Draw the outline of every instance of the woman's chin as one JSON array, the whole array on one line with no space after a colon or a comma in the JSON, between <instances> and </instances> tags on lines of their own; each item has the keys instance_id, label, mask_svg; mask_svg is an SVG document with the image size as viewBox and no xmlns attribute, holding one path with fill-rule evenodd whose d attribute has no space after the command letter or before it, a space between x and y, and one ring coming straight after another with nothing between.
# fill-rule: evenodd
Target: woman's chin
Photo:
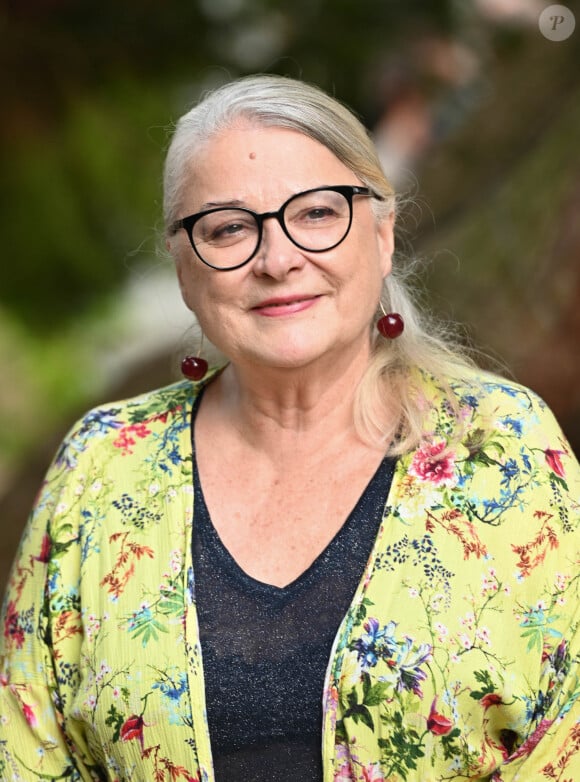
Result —
<instances>
[{"instance_id":1,"label":"woman's chin","mask_svg":"<svg viewBox=\"0 0 580 782\"><path fill-rule=\"evenodd\" d=\"M327 350L317 349L312 346L293 347L285 346L277 350L270 348L264 352L253 351L250 359L253 365L257 368L267 369L298 370L304 369L324 359L327 354Z\"/></svg>"},{"instance_id":2,"label":"woman's chin","mask_svg":"<svg viewBox=\"0 0 580 782\"><path fill-rule=\"evenodd\" d=\"M258 366L264 369L293 371L292 370L301 371L313 366L316 362L316 357L304 356L273 356L263 358L257 362Z\"/></svg>"}]
</instances>

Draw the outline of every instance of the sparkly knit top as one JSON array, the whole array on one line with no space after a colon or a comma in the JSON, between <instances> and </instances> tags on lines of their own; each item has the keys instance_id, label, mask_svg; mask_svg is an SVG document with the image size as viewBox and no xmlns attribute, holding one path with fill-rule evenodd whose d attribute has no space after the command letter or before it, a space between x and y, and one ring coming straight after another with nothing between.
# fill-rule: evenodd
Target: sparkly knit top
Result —
<instances>
[{"instance_id":1,"label":"sparkly knit top","mask_svg":"<svg viewBox=\"0 0 580 782\"><path fill-rule=\"evenodd\" d=\"M334 639L360 581L378 531L396 461L385 457L338 533L306 571L290 584L282 588L260 582L246 574L227 551L210 519L195 461L194 445L194 533L193 560L196 577L196 597L204 668L207 712L216 782L296 782L322 782L322 700L325 675Z\"/></svg>"}]
</instances>

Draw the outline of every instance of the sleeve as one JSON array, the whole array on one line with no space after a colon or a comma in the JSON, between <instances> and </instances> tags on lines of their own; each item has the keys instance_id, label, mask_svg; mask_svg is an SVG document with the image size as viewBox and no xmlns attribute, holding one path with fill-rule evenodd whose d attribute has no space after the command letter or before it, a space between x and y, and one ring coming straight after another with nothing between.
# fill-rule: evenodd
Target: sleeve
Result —
<instances>
[{"instance_id":1,"label":"sleeve","mask_svg":"<svg viewBox=\"0 0 580 782\"><path fill-rule=\"evenodd\" d=\"M530 568L537 609L535 616L529 619L528 638L540 633L542 647L540 680L535 687L535 701L529 704L530 718L523 740L492 777L492 782L532 782L536 780L557 780L561 782L580 780L580 465L549 409L540 401L536 414L536 422L527 444L539 467L534 491L546 498L540 521L546 521L541 533L519 552L523 570Z\"/></svg>"},{"instance_id":2,"label":"sleeve","mask_svg":"<svg viewBox=\"0 0 580 782\"><path fill-rule=\"evenodd\" d=\"M70 486L79 482L74 469L63 457L66 452L65 446L50 469L26 528L14 563L2 607L0 647L0 780L89 780L102 779L84 747L75 746L67 732L66 707L72 699L78 666L73 658L62 661L71 675L66 679L62 676L63 666L57 668L54 638L67 633L80 647L81 629L78 585L68 583L66 589L59 588L59 557L64 550L79 543L74 521L74 492ZM67 656L71 657L72 644L67 644Z\"/></svg>"}]
</instances>

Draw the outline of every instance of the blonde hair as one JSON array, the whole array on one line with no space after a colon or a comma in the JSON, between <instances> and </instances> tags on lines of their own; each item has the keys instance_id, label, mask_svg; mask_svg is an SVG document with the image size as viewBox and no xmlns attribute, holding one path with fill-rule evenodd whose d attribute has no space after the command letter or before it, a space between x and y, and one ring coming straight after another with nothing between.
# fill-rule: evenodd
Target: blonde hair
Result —
<instances>
[{"instance_id":1,"label":"blonde hair","mask_svg":"<svg viewBox=\"0 0 580 782\"><path fill-rule=\"evenodd\" d=\"M395 194L383 171L373 142L366 128L349 109L317 87L290 78L271 75L256 75L233 81L208 94L178 121L166 157L164 172L164 215L166 230L178 217L186 171L190 173L196 154L208 140L243 117L259 125L296 130L324 145L366 185L382 198L373 200L373 210L379 222L396 209ZM451 410L458 413L458 402L451 386L452 379L469 375L473 364L455 340L416 306L402 264L395 258L392 272L384 281L381 303L386 312L399 312L405 321L405 331L397 340L387 341L373 328L372 360L358 388L355 409L355 424L360 435L369 443L382 445L393 456L412 450L426 435L426 405L421 393L421 377L430 376L447 399ZM372 326L383 313L379 309Z\"/></svg>"}]
</instances>

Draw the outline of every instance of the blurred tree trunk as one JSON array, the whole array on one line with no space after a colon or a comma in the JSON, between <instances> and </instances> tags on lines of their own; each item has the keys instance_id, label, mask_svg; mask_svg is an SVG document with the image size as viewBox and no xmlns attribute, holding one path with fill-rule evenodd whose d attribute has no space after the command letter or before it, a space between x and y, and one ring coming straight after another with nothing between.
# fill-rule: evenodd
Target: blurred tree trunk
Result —
<instances>
[{"instance_id":1,"label":"blurred tree trunk","mask_svg":"<svg viewBox=\"0 0 580 782\"><path fill-rule=\"evenodd\" d=\"M453 141L436 150L419 174L421 191L435 215L433 221L425 210L419 228L421 254L432 258L428 286L435 308L454 320L468 324L474 343L506 363L517 380L528 385L549 401L576 451L580 454L580 156L577 149L580 136L580 85L575 59L578 55L571 40L557 45L533 33L512 61L493 74L494 88Z\"/></svg>"}]
</instances>

